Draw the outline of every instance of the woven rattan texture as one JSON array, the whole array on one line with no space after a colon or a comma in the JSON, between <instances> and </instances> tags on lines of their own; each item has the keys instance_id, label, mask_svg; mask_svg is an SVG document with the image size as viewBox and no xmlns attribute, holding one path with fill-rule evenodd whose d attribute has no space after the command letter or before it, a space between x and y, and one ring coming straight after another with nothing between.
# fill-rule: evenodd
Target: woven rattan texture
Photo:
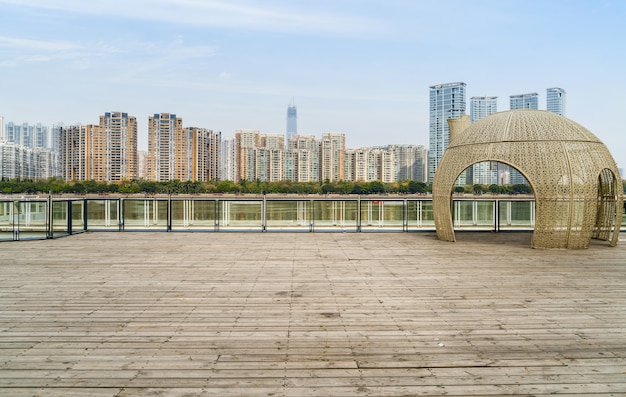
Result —
<instances>
[{"instance_id":1,"label":"woven rattan texture","mask_svg":"<svg viewBox=\"0 0 626 397\"><path fill-rule=\"evenodd\" d=\"M494 161L509 165L519 171L527 180L534 191L536 204L536 217L532 245L536 248L562 248L575 249L588 248L591 237L609 241L613 245L617 245L620 224L622 215L623 196L622 185L617 166L608 149L596 136L580 125L566 118L546 111L530 110L517 110L497 113L470 125L467 116L456 120L450 120L450 143L439 164L433 185L433 209L438 238L443 240L455 241L451 210L451 193L457 177L471 165L485 161Z\"/></svg>"}]
</instances>

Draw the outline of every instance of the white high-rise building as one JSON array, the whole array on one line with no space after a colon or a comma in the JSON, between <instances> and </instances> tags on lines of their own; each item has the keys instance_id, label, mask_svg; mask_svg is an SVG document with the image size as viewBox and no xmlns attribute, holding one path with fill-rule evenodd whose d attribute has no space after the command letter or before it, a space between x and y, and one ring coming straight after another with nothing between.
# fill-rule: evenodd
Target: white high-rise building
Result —
<instances>
[{"instance_id":1,"label":"white high-rise building","mask_svg":"<svg viewBox=\"0 0 626 397\"><path fill-rule=\"evenodd\" d=\"M467 174L467 183L476 184L484 184L488 185L497 183L498 178L498 163L494 162L482 162L473 165ZM471 98L470 105L471 122L473 123L497 112L497 97L482 96L482 97L475 96Z\"/></svg>"},{"instance_id":2,"label":"white high-rise building","mask_svg":"<svg viewBox=\"0 0 626 397\"><path fill-rule=\"evenodd\" d=\"M546 106L547 111L563 116L565 116L566 106L566 92L564 89L555 87L547 89L546 102L547 108Z\"/></svg>"},{"instance_id":3,"label":"white high-rise building","mask_svg":"<svg viewBox=\"0 0 626 397\"><path fill-rule=\"evenodd\" d=\"M526 93L528 94L510 95L510 110L529 109L534 110L538 110L538 93Z\"/></svg>"},{"instance_id":4,"label":"white high-rise building","mask_svg":"<svg viewBox=\"0 0 626 397\"><path fill-rule=\"evenodd\" d=\"M424 146L420 145L396 145L383 146L383 149L388 150L393 153L395 178L396 181L411 180L422 182L426 182L427 178L427 170L428 152Z\"/></svg>"},{"instance_id":5,"label":"white high-rise building","mask_svg":"<svg viewBox=\"0 0 626 397\"><path fill-rule=\"evenodd\" d=\"M10 142L0 140L0 179L39 179L60 176L59 163L57 153L45 148L33 148Z\"/></svg>"},{"instance_id":6,"label":"white high-rise building","mask_svg":"<svg viewBox=\"0 0 626 397\"><path fill-rule=\"evenodd\" d=\"M221 140L220 165L220 180L235 181L235 138L229 138Z\"/></svg>"},{"instance_id":7,"label":"white high-rise building","mask_svg":"<svg viewBox=\"0 0 626 397\"><path fill-rule=\"evenodd\" d=\"M470 99L470 112L471 122L473 123L479 120L497 112L497 97L483 96L475 96Z\"/></svg>"},{"instance_id":8,"label":"white high-rise building","mask_svg":"<svg viewBox=\"0 0 626 397\"><path fill-rule=\"evenodd\" d=\"M429 124L429 140L428 181L433 182L437 167L449 142L449 129L447 120L451 118L459 118L466 110L466 84L462 82L439 84L430 87Z\"/></svg>"}]
</instances>

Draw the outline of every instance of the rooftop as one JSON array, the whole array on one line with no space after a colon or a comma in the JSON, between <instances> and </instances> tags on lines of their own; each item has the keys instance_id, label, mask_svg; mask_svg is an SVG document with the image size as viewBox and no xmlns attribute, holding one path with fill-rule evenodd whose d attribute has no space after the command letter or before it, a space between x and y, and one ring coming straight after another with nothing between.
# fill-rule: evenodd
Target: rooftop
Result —
<instances>
[{"instance_id":1,"label":"rooftop","mask_svg":"<svg viewBox=\"0 0 626 397\"><path fill-rule=\"evenodd\" d=\"M0 388L10 396L154 396L158 395L283 396L529 395L612 396L626 395L626 241L610 249L605 242L593 242L588 250L534 250L530 248L531 233L457 233L457 243L440 241L431 233L89 233L53 240L8 242L0 243Z\"/></svg>"}]
</instances>

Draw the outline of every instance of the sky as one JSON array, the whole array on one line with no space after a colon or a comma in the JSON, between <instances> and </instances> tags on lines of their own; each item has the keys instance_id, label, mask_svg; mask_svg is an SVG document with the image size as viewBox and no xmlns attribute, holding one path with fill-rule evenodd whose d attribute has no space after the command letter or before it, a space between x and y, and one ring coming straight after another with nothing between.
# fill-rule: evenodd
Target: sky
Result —
<instances>
[{"instance_id":1,"label":"sky","mask_svg":"<svg viewBox=\"0 0 626 397\"><path fill-rule=\"evenodd\" d=\"M509 95L538 92L540 109L545 109L546 87L561 87L567 91L566 116L590 130L606 144L620 167L626 169L626 141L623 118L626 107L626 0L538 0L516 1L492 0L129 0L86 1L82 0L0 0L0 114L6 122L94 124L105 111L124 111L138 118L139 148L146 150L148 116L158 113L175 113L185 125L221 131L223 138L232 137L238 129L255 129L264 134L285 134L287 106L294 100L298 111L298 133L320 136L328 132L344 132L348 148L397 144L418 144L428 147L428 114L429 86L457 81L467 83L467 114L471 96L498 96L498 111L509 110Z\"/></svg>"}]
</instances>

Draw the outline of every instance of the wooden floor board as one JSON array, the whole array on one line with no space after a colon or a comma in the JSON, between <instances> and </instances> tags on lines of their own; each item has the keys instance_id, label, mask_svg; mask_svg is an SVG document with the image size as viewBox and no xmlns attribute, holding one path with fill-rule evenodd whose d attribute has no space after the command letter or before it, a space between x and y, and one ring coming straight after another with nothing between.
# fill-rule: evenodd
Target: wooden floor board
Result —
<instances>
[{"instance_id":1,"label":"wooden floor board","mask_svg":"<svg viewBox=\"0 0 626 397\"><path fill-rule=\"evenodd\" d=\"M626 246L609 247L595 241L586 251L531 250L529 233L462 233L456 243L439 242L432 233L124 233L86 233L56 240L0 242L0 394L15 396L213 396L401 396L424 395L473 396L626 396Z\"/></svg>"}]
</instances>

